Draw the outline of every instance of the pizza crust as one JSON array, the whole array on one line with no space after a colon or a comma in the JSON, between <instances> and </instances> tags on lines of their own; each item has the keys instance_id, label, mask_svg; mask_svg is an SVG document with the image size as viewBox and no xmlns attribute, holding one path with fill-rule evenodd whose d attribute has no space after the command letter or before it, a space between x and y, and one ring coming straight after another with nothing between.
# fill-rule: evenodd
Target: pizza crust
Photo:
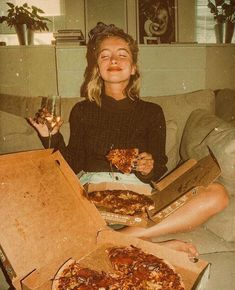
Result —
<instances>
[{"instance_id":1,"label":"pizza crust","mask_svg":"<svg viewBox=\"0 0 235 290\"><path fill-rule=\"evenodd\" d=\"M66 261L59 269L55 275L53 279L52 286L52 290L59 290L59 281L60 277L64 276L63 275L64 270L66 269L72 264L76 262L74 259L70 259Z\"/></svg>"}]
</instances>

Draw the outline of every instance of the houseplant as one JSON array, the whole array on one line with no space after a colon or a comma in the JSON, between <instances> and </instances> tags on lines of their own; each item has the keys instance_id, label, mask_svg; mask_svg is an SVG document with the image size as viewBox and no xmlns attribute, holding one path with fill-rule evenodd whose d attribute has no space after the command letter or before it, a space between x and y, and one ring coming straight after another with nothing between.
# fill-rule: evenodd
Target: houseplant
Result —
<instances>
[{"instance_id":1,"label":"houseplant","mask_svg":"<svg viewBox=\"0 0 235 290\"><path fill-rule=\"evenodd\" d=\"M235 21L235 0L216 0L214 1L208 0L208 7L213 15L216 22L215 27L215 32L219 33L219 37L218 42L223 42L223 28L224 22L226 25L225 43L231 43L232 38L233 36Z\"/></svg>"},{"instance_id":2,"label":"houseplant","mask_svg":"<svg viewBox=\"0 0 235 290\"><path fill-rule=\"evenodd\" d=\"M7 11L8 14L5 16L1 16L0 19L0 23L2 23L6 22L6 23L9 27L13 27L14 25L19 41L19 43L23 45L26 44L33 44L31 43L25 43L27 42L25 38L31 34L32 35L34 30L43 31L47 31L49 30L47 24L47 22L52 22L49 19L40 15L44 13L44 11L34 6L30 6L26 3L25 3L21 6L14 5L13 3L7 2L6 4L10 7Z\"/></svg>"}]
</instances>

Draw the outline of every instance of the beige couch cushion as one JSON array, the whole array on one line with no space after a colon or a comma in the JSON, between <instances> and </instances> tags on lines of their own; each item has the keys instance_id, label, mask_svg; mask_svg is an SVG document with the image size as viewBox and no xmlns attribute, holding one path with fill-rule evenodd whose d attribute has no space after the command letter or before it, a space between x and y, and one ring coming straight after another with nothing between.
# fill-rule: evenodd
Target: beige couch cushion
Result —
<instances>
[{"instance_id":1,"label":"beige couch cushion","mask_svg":"<svg viewBox=\"0 0 235 290\"><path fill-rule=\"evenodd\" d=\"M3 154L3 153L16 152L30 150L43 148L43 147L36 132L27 122L24 118L8 113L0 111L0 132L1 136L0 141L0 153Z\"/></svg>"},{"instance_id":2,"label":"beige couch cushion","mask_svg":"<svg viewBox=\"0 0 235 290\"><path fill-rule=\"evenodd\" d=\"M198 109L198 110L193 111L188 120L183 134L180 151L182 158L185 160L192 158L200 159L201 158L209 153L207 146L209 146L212 151L217 159L219 164L221 168L221 175L218 180L223 183L227 188L231 194L235 194L235 127L230 123L226 122L205 110Z\"/></svg>"},{"instance_id":3,"label":"beige couch cushion","mask_svg":"<svg viewBox=\"0 0 235 290\"><path fill-rule=\"evenodd\" d=\"M207 89L209 90L203 90L182 94L175 95L171 96L166 96L146 97L142 99L144 100L156 103L158 103L162 108L165 116L166 122L171 121L175 123L178 131L174 130L174 134L176 134L176 140L174 150L174 155L172 150L169 156L167 145L166 150L168 157L176 159L168 161L169 170L171 170L175 164L176 166L180 160L179 149L182 136L184 128L188 118L193 110L200 108L205 109L214 114L215 112L215 104L214 91ZM168 130L167 131L167 138L171 139L170 138Z\"/></svg>"},{"instance_id":4,"label":"beige couch cushion","mask_svg":"<svg viewBox=\"0 0 235 290\"><path fill-rule=\"evenodd\" d=\"M168 172L172 171L177 165L178 161L177 141L177 139L178 127L176 123L176 122L172 120L168 120L166 123L166 154L168 158L167 166L168 170Z\"/></svg>"}]
</instances>

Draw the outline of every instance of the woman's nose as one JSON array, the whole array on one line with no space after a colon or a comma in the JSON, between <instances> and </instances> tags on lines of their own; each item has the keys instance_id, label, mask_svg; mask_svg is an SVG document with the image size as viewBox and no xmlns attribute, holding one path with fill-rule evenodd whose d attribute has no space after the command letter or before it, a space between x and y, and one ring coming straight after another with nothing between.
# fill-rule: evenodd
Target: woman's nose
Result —
<instances>
[{"instance_id":1,"label":"woman's nose","mask_svg":"<svg viewBox=\"0 0 235 290\"><path fill-rule=\"evenodd\" d=\"M116 56L112 56L111 58L111 62L112 64L115 63L113 64L117 63L117 57Z\"/></svg>"}]
</instances>

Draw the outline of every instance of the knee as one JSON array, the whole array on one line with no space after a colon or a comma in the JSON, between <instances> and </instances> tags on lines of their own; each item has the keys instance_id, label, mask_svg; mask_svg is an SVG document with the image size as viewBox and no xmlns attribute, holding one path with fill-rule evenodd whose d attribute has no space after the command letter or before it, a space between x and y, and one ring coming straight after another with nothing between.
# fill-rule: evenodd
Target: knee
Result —
<instances>
[{"instance_id":1,"label":"knee","mask_svg":"<svg viewBox=\"0 0 235 290\"><path fill-rule=\"evenodd\" d=\"M226 189L222 184L218 183L214 183L210 185L209 185L207 189L210 197L211 205L216 212L220 212L221 211L227 207L229 203L229 197L228 193Z\"/></svg>"}]
</instances>

